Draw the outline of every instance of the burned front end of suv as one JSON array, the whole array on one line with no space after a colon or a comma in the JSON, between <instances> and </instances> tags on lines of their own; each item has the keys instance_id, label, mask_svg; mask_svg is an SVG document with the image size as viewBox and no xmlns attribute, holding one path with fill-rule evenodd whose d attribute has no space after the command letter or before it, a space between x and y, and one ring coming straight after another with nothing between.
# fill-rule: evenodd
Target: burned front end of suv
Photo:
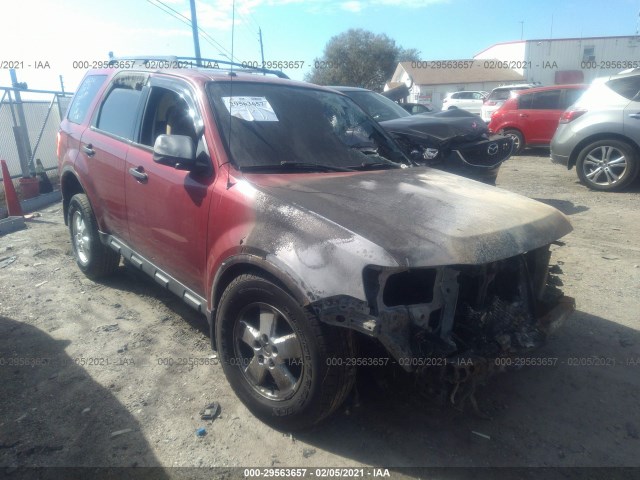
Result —
<instances>
[{"instance_id":1,"label":"burned front end of suv","mask_svg":"<svg viewBox=\"0 0 640 480\"><path fill-rule=\"evenodd\" d=\"M505 364L501 359L525 354L543 344L548 335L574 310L574 302L557 288L558 281L549 271L552 244L572 230L566 216L545 204L434 169L419 168L310 179L295 178L275 185L255 184L270 200L259 203L270 207L260 215L266 228L257 228L250 239L261 242L270 237L271 242L258 248L277 252L269 260L285 267L291 278L299 278L311 308L322 322L339 328L348 329L375 340L388 352L390 359L409 372L450 385L474 381L491 375ZM265 225L279 225L279 235Z\"/></svg>"}]
</instances>

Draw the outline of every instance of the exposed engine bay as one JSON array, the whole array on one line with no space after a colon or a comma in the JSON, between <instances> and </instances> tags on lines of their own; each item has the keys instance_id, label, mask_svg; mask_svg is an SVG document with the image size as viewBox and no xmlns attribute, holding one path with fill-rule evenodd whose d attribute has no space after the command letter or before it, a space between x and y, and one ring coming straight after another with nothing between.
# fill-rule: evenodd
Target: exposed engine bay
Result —
<instances>
[{"instance_id":1,"label":"exposed engine bay","mask_svg":"<svg viewBox=\"0 0 640 480\"><path fill-rule=\"evenodd\" d=\"M549 245L517 256L483 265L463 265L397 270L369 267L364 274L370 308L345 299L326 300L316 308L324 322L348 327L377 339L401 368L417 375L420 381L445 388L452 403L464 402L468 397L477 411L473 392L476 386L510 363L499 360L524 354L542 345L548 336L575 308L574 299L565 296L555 285L560 283L549 271L548 264L550 257Z\"/></svg>"}]
</instances>

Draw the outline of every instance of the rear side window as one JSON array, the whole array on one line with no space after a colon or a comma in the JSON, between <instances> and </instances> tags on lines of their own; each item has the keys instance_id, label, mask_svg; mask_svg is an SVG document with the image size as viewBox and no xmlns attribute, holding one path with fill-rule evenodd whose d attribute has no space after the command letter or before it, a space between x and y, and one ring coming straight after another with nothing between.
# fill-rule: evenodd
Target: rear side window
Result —
<instances>
[{"instance_id":1,"label":"rear side window","mask_svg":"<svg viewBox=\"0 0 640 480\"><path fill-rule=\"evenodd\" d=\"M608 87L612 89L613 91L626 98L631 100L637 95L640 90L640 75L632 76L616 79L611 80L606 83Z\"/></svg>"},{"instance_id":2,"label":"rear side window","mask_svg":"<svg viewBox=\"0 0 640 480\"><path fill-rule=\"evenodd\" d=\"M529 95L533 97L531 103L531 109L538 109L542 110L547 109L560 109L560 98L561 90L550 90L548 91L539 92Z\"/></svg>"},{"instance_id":3,"label":"rear side window","mask_svg":"<svg viewBox=\"0 0 640 480\"><path fill-rule=\"evenodd\" d=\"M521 109L531 109L532 102L533 98L533 95L529 94L524 94L526 95L519 95L518 98L518 108Z\"/></svg>"},{"instance_id":4,"label":"rear side window","mask_svg":"<svg viewBox=\"0 0 640 480\"><path fill-rule=\"evenodd\" d=\"M561 107L565 109L572 105L581 97L585 90L583 89L566 89L565 92L565 96L563 101Z\"/></svg>"},{"instance_id":5,"label":"rear side window","mask_svg":"<svg viewBox=\"0 0 640 480\"><path fill-rule=\"evenodd\" d=\"M78 89L69 108L67 117L69 121L80 125L85 119L92 101L100 88L103 84L106 78L106 75L92 75L86 77Z\"/></svg>"},{"instance_id":6,"label":"rear side window","mask_svg":"<svg viewBox=\"0 0 640 480\"><path fill-rule=\"evenodd\" d=\"M139 101L142 95L142 88L144 85L144 77L133 75L126 75L120 77L115 80L113 86L103 102L97 119L96 126L99 130L127 139L132 139L136 120L138 112Z\"/></svg>"}]
</instances>

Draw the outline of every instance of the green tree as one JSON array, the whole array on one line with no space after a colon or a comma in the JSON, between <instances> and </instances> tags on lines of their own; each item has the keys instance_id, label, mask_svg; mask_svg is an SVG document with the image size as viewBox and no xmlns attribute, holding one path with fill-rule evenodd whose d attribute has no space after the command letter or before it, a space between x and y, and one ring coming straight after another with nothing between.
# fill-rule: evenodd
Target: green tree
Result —
<instances>
[{"instance_id":1,"label":"green tree","mask_svg":"<svg viewBox=\"0 0 640 480\"><path fill-rule=\"evenodd\" d=\"M367 88L376 91L382 91L386 82L390 79L399 61L408 61L419 60L420 52L415 49L405 49L396 45L395 41L384 34L377 34L361 29L351 29L331 38L327 43L322 57L315 59L311 71L305 75L305 81L322 85L330 85L353 86Z\"/></svg>"}]
</instances>

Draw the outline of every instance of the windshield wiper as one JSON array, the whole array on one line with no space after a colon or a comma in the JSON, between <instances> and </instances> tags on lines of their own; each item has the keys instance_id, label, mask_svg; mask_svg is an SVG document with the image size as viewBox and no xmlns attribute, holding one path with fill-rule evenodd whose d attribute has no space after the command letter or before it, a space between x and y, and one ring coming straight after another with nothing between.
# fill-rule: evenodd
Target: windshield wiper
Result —
<instances>
[{"instance_id":1,"label":"windshield wiper","mask_svg":"<svg viewBox=\"0 0 640 480\"><path fill-rule=\"evenodd\" d=\"M307 162L283 161L278 164L254 165L241 167L242 171L276 170L296 170L313 171L336 172L350 172L354 169L340 166L313 163Z\"/></svg>"},{"instance_id":2,"label":"windshield wiper","mask_svg":"<svg viewBox=\"0 0 640 480\"><path fill-rule=\"evenodd\" d=\"M366 155L373 155L378 153L378 149L376 146L369 143L362 143L358 144L350 145L349 148L356 150Z\"/></svg>"},{"instance_id":3,"label":"windshield wiper","mask_svg":"<svg viewBox=\"0 0 640 480\"><path fill-rule=\"evenodd\" d=\"M354 170L361 170L359 171L368 170L379 170L386 169L407 168L400 164L394 162L388 161L386 162L382 162L364 163L358 166L351 166L350 168Z\"/></svg>"}]
</instances>

